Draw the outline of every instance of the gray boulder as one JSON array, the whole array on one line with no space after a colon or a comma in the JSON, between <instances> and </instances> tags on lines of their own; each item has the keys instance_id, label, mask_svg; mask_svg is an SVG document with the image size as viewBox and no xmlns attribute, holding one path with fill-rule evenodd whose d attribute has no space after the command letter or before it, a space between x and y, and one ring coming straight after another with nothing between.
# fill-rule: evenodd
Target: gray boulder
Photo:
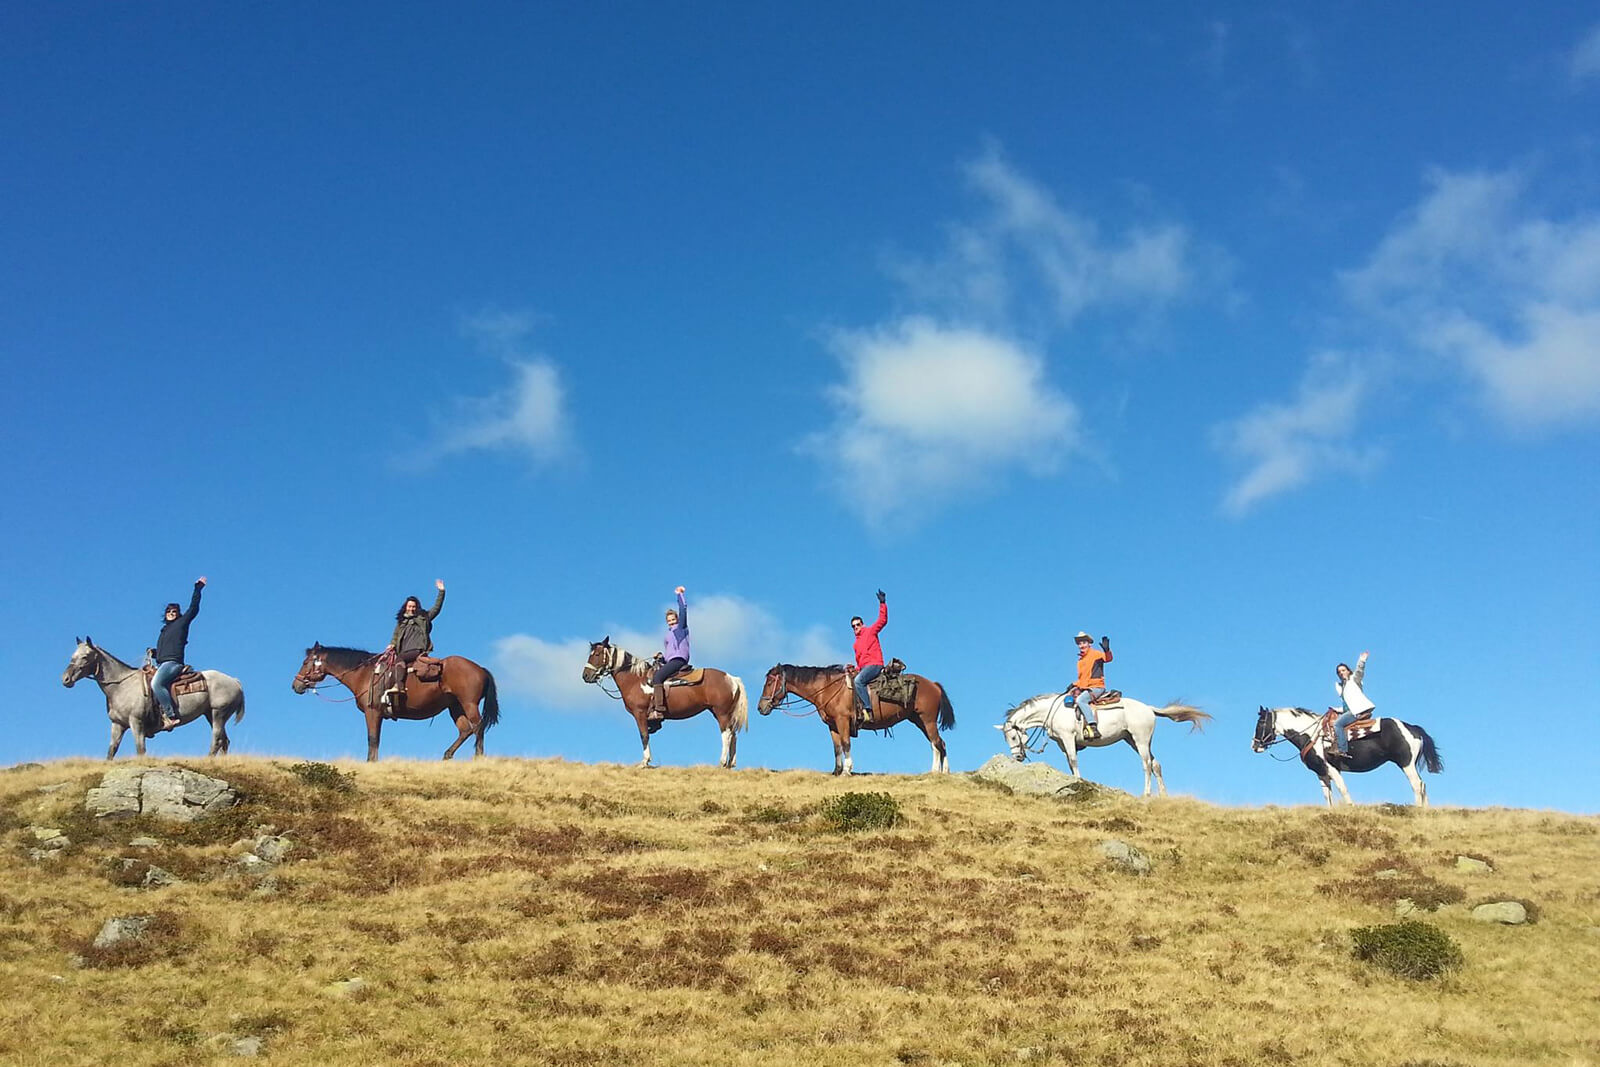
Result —
<instances>
[{"instance_id":1,"label":"gray boulder","mask_svg":"<svg viewBox=\"0 0 1600 1067\"><path fill-rule=\"evenodd\" d=\"M1493 865L1470 856L1457 855L1455 866L1458 872L1474 874L1488 874L1494 872Z\"/></svg>"},{"instance_id":2,"label":"gray boulder","mask_svg":"<svg viewBox=\"0 0 1600 1067\"><path fill-rule=\"evenodd\" d=\"M1136 848L1121 841L1112 839L1102 842L1101 851L1114 867L1126 873L1142 876L1149 874L1152 868L1148 857Z\"/></svg>"},{"instance_id":3,"label":"gray boulder","mask_svg":"<svg viewBox=\"0 0 1600 1067\"><path fill-rule=\"evenodd\" d=\"M85 809L97 818L119 819L142 815L165 820L189 822L228 808L238 803L240 795L227 782L181 768L171 767L139 768L113 768L104 775L100 786L89 790L85 802Z\"/></svg>"},{"instance_id":4,"label":"gray boulder","mask_svg":"<svg viewBox=\"0 0 1600 1067\"><path fill-rule=\"evenodd\" d=\"M1053 797L1072 800L1089 798L1105 792L1105 788L1062 772L1045 763L1036 761L1020 763L1010 757L996 755L971 774L978 779L1002 786L1019 795Z\"/></svg>"},{"instance_id":5,"label":"gray boulder","mask_svg":"<svg viewBox=\"0 0 1600 1067\"><path fill-rule=\"evenodd\" d=\"M93 942L93 947L97 949L107 949L130 940L135 940L141 937L151 922L151 916L128 916L109 919L105 922Z\"/></svg>"},{"instance_id":6,"label":"gray boulder","mask_svg":"<svg viewBox=\"0 0 1600 1067\"><path fill-rule=\"evenodd\" d=\"M1509 925L1521 925L1527 923L1527 911L1523 904L1515 901L1500 901L1481 904L1472 909L1471 916L1476 921Z\"/></svg>"},{"instance_id":7,"label":"gray boulder","mask_svg":"<svg viewBox=\"0 0 1600 1067\"><path fill-rule=\"evenodd\" d=\"M293 846L293 842L285 837L279 836L263 835L254 842L253 853L265 862L272 864L281 863Z\"/></svg>"}]
</instances>

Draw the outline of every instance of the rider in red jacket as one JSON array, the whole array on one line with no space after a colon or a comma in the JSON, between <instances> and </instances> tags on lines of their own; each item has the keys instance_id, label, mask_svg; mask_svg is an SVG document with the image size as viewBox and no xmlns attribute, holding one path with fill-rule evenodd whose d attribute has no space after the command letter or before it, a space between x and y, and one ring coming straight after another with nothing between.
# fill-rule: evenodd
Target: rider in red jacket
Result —
<instances>
[{"instance_id":1,"label":"rider in red jacket","mask_svg":"<svg viewBox=\"0 0 1600 1067\"><path fill-rule=\"evenodd\" d=\"M865 712L870 712L870 694L867 687L883 670L884 660L878 636L887 622L886 594L880 589L877 593L880 606L877 620L870 626L864 625L863 619L858 616L851 618L851 626L854 633L854 650L857 672L854 682L854 690L860 708Z\"/></svg>"}]
</instances>

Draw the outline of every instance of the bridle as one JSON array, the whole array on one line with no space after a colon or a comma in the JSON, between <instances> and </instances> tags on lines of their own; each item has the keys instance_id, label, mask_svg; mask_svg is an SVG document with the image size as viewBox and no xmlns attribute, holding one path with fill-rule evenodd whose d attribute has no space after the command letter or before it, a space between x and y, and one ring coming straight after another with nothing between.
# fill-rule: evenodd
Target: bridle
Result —
<instances>
[{"instance_id":1,"label":"bridle","mask_svg":"<svg viewBox=\"0 0 1600 1067\"><path fill-rule=\"evenodd\" d=\"M618 646L604 645L608 650L607 661L603 666L586 661L583 670L585 682L597 685L602 692L612 699L622 699L620 685L615 678L615 672L626 664L624 657L632 656ZM607 688L603 681L610 675L614 688ZM600 644L591 645L591 656L594 649L603 646ZM591 671L594 677L588 677Z\"/></svg>"},{"instance_id":2,"label":"bridle","mask_svg":"<svg viewBox=\"0 0 1600 1067\"><path fill-rule=\"evenodd\" d=\"M1289 740L1286 733L1280 732L1277 723L1277 713L1271 709L1267 709L1258 720L1256 732L1253 738L1253 748L1257 753L1266 752L1273 746L1281 742ZM1304 748L1299 749L1298 753L1302 758L1315 743L1315 736L1313 732L1312 739ZM1274 756L1270 757L1278 762L1294 762L1295 756L1281 758ZM1263 726L1270 726L1271 733L1267 738L1262 739Z\"/></svg>"},{"instance_id":3,"label":"bridle","mask_svg":"<svg viewBox=\"0 0 1600 1067\"><path fill-rule=\"evenodd\" d=\"M115 682L107 682L102 676L105 663L103 650L97 646L89 645L89 655L85 659L79 673L72 679L73 683L91 677L100 685L120 686L128 681L141 675L142 671L138 667L131 668L127 675Z\"/></svg>"},{"instance_id":4,"label":"bridle","mask_svg":"<svg viewBox=\"0 0 1600 1067\"><path fill-rule=\"evenodd\" d=\"M787 674L787 665L780 665L777 669L782 695L769 704L768 711L778 710L792 717L801 718L821 714L818 698L824 698L837 686L848 682L848 673L842 673L824 686L812 697L806 697L790 689ZM811 706L806 710L796 711L789 710L802 702ZM762 698L765 699L765 685Z\"/></svg>"},{"instance_id":5,"label":"bridle","mask_svg":"<svg viewBox=\"0 0 1600 1067\"><path fill-rule=\"evenodd\" d=\"M351 696L344 698L331 698L324 695L322 690L329 687L322 684L329 676L322 648L313 648L308 657L311 661L311 669L317 673L315 678L300 672L296 674L294 681L302 685L301 693L310 692L327 702L342 703L354 701L358 699L355 689L351 687ZM377 660L383 653L378 653L356 667L359 670ZM335 675L335 685L341 681Z\"/></svg>"}]
</instances>

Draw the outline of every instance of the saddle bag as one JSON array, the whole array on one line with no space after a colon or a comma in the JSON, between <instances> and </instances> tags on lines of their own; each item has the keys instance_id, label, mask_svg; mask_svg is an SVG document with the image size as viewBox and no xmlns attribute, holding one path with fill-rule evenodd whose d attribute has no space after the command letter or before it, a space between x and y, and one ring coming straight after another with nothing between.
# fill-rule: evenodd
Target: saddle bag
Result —
<instances>
[{"instance_id":1,"label":"saddle bag","mask_svg":"<svg viewBox=\"0 0 1600 1067\"><path fill-rule=\"evenodd\" d=\"M879 702L894 704L907 708L914 707L917 684L915 677L906 673L906 665L896 657L885 665L883 671L868 687L876 693Z\"/></svg>"},{"instance_id":2,"label":"saddle bag","mask_svg":"<svg viewBox=\"0 0 1600 1067\"><path fill-rule=\"evenodd\" d=\"M426 656L419 656L412 665L411 669L417 680L424 682L435 682L441 680L443 669L443 661Z\"/></svg>"}]
</instances>

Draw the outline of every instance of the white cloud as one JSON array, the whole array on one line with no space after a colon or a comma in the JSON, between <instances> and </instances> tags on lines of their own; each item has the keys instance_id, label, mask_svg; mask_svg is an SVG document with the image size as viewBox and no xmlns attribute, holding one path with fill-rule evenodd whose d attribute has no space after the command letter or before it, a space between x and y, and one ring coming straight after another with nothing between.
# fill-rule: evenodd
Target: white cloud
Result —
<instances>
[{"instance_id":1,"label":"white cloud","mask_svg":"<svg viewBox=\"0 0 1600 1067\"><path fill-rule=\"evenodd\" d=\"M748 686L753 672L763 672L776 662L833 663L843 660L831 629L817 625L792 633L767 609L742 597L728 594L710 594L689 599L689 617L692 653L696 665L715 666L743 676ZM613 644L641 656L650 656L660 647L662 633L615 625L595 637L552 640L528 634L514 634L495 641L494 670L504 689L528 698L541 707L578 711L601 711L611 707L611 700L596 686L582 681L581 674L591 641L608 635ZM663 601L662 612L671 604Z\"/></svg>"},{"instance_id":2,"label":"white cloud","mask_svg":"<svg viewBox=\"0 0 1600 1067\"><path fill-rule=\"evenodd\" d=\"M570 449L565 387L559 367L549 358L527 352L527 340L535 325L536 317L524 312L486 311L463 319L462 330L483 348L504 360L511 372L511 381L502 389L486 396L451 398L443 411L435 412L432 455L501 450L519 453L537 463L548 463L561 457Z\"/></svg>"},{"instance_id":3,"label":"white cloud","mask_svg":"<svg viewBox=\"0 0 1600 1067\"><path fill-rule=\"evenodd\" d=\"M1600 76L1600 24L1590 29L1572 53L1569 64L1569 73L1574 84Z\"/></svg>"},{"instance_id":4,"label":"white cloud","mask_svg":"<svg viewBox=\"0 0 1600 1067\"><path fill-rule=\"evenodd\" d=\"M1345 358L1325 353L1314 360L1291 403L1264 403L1251 412L1216 428L1213 441L1224 453L1246 465L1246 469L1225 495L1222 509L1230 515L1242 515L1266 498L1303 486L1319 476L1338 471L1361 471L1377 459L1376 449L1351 444L1367 385L1364 375Z\"/></svg>"},{"instance_id":5,"label":"white cloud","mask_svg":"<svg viewBox=\"0 0 1600 1067\"><path fill-rule=\"evenodd\" d=\"M1343 277L1352 299L1417 351L1439 357L1478 386L1482 404L1506 426L1526 431L1577 423L1600 415L1600 217L1557 219L1536 217L1523 208L1523 180L1518 174L1437 174L1430 176L1431 189L1415 209L1384 238L1367 264Z\"/></svg>"},{"instance_id":6,"label":"white cloud","mask_svg":"<svg viewBox=\"0 0 1600 1067\"><path fill-rule=\"evenodd\" d=\"M955 319L1001 321L1043 301L1058 324L1068 324L1095 305L1167 304L1190 292L1196 281L1191 235L1177 224L1132 227L1120 235L1105 238L1092 220L1062 208L1047 189L1015 169L992 147L962 168L970 185L984 200L981 218L951 227L947 251L933 261L905 260L892 265L891 270L916 298L944 310Z\"/></svg>"},{"instance_id":7,"label":"white cloud","mask_svg":"<svg viewBox=\"0 0 1600 1067\"><path fill-rule=\"evenodd\" d=\"M1046 381L1044 359L1015 342L983 330L938 324L915 316L872 331L840 331L832 339L846 371L846 380L829 391L838 413L834 425L808 439L805 449L823 460L837 478L852 507L871 521L882 522L928 508L959 490L980 488L1007 469L1019 467L1034 473L1048 473L1077 440L1079 418L1075 404Z\"/></svg>"}]
</instances>

